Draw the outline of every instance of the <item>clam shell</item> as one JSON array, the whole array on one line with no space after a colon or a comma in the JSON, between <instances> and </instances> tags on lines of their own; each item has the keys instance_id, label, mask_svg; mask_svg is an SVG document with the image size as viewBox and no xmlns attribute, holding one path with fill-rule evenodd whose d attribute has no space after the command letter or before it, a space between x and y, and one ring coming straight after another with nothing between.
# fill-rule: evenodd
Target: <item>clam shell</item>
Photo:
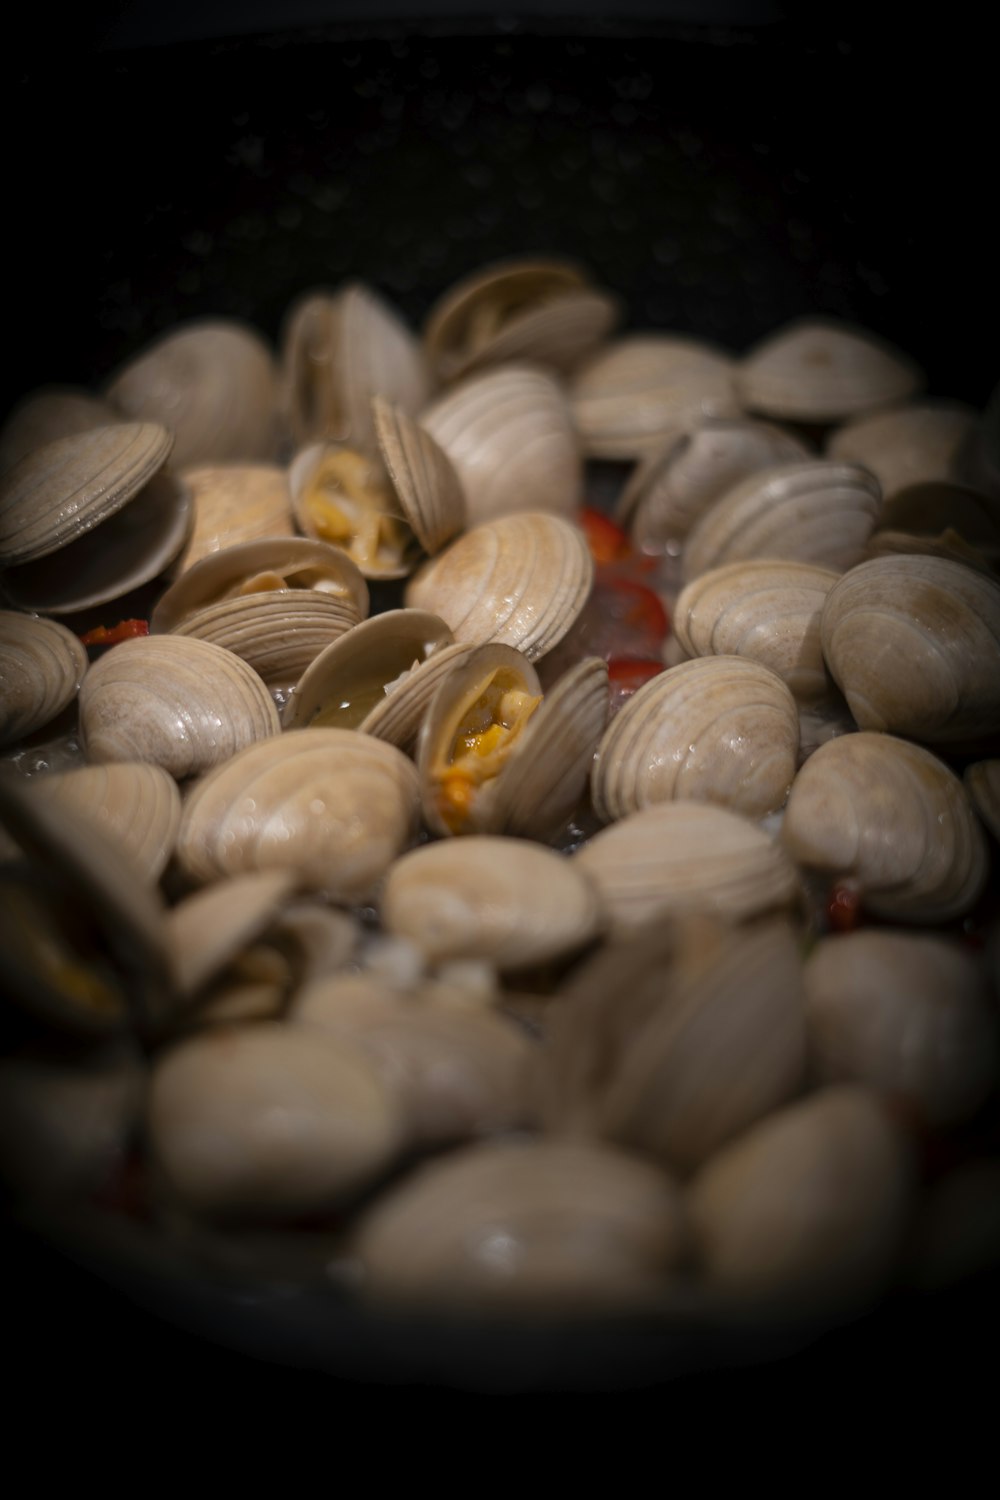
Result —
<instances>
[{"instance_id":1,"label":"clam shell","mask_svg":"<svg viewBox=\"0 0 1000 1500\"><path fill-rule=\"evenodd\" d=\"M381 917L387 931L410 938L431 962L456 958L486 958L503 971L522 968L566 955L584 946L599 930L598 896L583 874L552 850L522 840L482 835L428 844L405 855L390 868L380 898Z\"/></svg>"},{"instance_id":2,"label":"clam shell","mask_svg":"<svg viewBox=\"0 0 1000 1500\"><path fill-rule=\"evenodd\" d=\"M271 464L227 464L185 468L180 477L193 498L194 520L192 534L177 563L176 573L182 572L212 553L264 537L291 537L295 535L287 474L284 469Z\"/></svg>"},{"instance_id":3,"label":"clam shell","mask_svg":"<svg viewBox=\"0 0 1000 1500\"><path fill-rule=\"evenodd\" d=\"M185 805L177 851L182 869L198 883L252 870L291 869L306 887L327 891L331 900L349 902L367 899L392 860L410 843L416 831L419 798L416 769L395 747L349 730L309 728L248 747L195 785Z\"/></svg>"},{"instance_id":4,"label":"clam shell","mask_svg":"<svg viewBox=\"0 0 1000 1500\"><path fill-rule=\"evenodd\" d=\"M167 923L175 981L180 994L190 1000L266 930L295 886L295 874L286 870L270 870L231 877L197 891L175 906L168 914Z\"/></svg>"},{"instance_id":5,"label":"clam shell","mask_svg":"<svg viewBox=\"0 0 1000 1500\"><path fill-rule=\"evenodd\" d=\"M289 482L293 514L301 531L307 536L340 548L368 579L401 579L411 571L415 546L413 534L379 458L371 458L358 448L322 441L300 450L289 467Z\"/></svg>"},{"instance_id":6,"label":"clam shell","mask_svg":"<svg viewBox=\"0 0 1000 1500\"><path fill-rule=\"evenodd\" d=\"M516 647L532 661L537 661L566 635L586 604L594 574L594 564L582 530L561 517L542 513L519 513L472 528L419 570L406 586L406 605L435 612L450 625L456 640L476 645L496 641Z\"/></svg>"},{"instance_id":7,"label":"clam shell","mask_svg":"<svg viewBox=\"0 0 1000 1500\"><path fill-rule=\"evenodd\" d=\"M644 684L612 719L597 749L591 776L592 801L598 817L605 823L656 803L676 799L716 803L754 819L783 806L795 773L799 728L795 701L785 683L770 669L737 656L714 656L681 663Z\"/></svg>"},{"instance_id":8,"label":"clam shell","mask_svg":"<svg viewBox=\"0 0 1000 1500\"><path fill-rule=\"evenodd\" d=\"M976 762L968 766L964 773L964 783L978 813L996 840L1000 841L1000 758Z\"/></svg>"},{"instance_id":9,"label":"clam shell","mask_svg":"<svg viewBox=\"0 0 1000 1500\"><path fill-rule=\"evenodd\" d=\"M119 420L119 415L110 404L81 387L42 387L30 392L17 403L6 418L0 431L0 472L4 472L32 451L56 440L100 426L107 426Z\"/></svg>"},{"instance_id":10,"label":"clam shell","mask_svg":"<svg viewBox=\"0 0 1000 1500\"><path fill-rule=\"evenodd\" d=\"M270 459L275 445L276 370L270 349L255 329L234 319L198 320L172 328L123 365L108 381L104 394L125 417L160 423L174 435L174 462L178 468L197 465Z\"/></svg>"},{"instance_id":11,"label":"clam shell","mask_svg":"<svg viewBox=\"0 0 1000 1500\"><path fill-rule=\"evenodd\" d=\"M466 502L459 477L447 456L428 431L409 418L403 410L376 396L373 401L373 420L381 458L407 521L424 551L432 555L466 525Z\"/></svg>"},{"instance_id":12,"label":"clam shell","mask_svg":"<svg viewBox=\"0 0 1000 1500\"><path fill-rule=\"evenodd\" d=\"M914 485L930 481L955 479L955 459L975 428L978 415L973 408L959 402L925 401L864 415L846 423L830 434L825 449L828 459L865 466L878 479L887 506L896 494Z\"/></svg>"},{"instance_id":13,"label":"clam shell","mask_svg":"<svg viewBox=\"0 0 1000 1500\"><path fill-rule=\"evenodd\" d=\"M117 841L152 884L159 880L172 854L181 818L181 799L175 780L159 765L123 762L81 767L44 777L44 783L28 782L56 808L63 807L97 823L105 834Z\"/></svg>"},{"instance_id":14,"label":"clam shell","mask_svg":"<svg viewBox=\"0 0 1000 1500\"><path fill-rule=\"evenodd\" d=\"M420 423L445 452L458 477L465 499L470 527L515 512L547 512L572 517L583 500L583 467L578 438L565 392L557 380L543 370L523 365L507 365L466 378L420 414Z\"/></svg>"},{"instance_id":15,"label":"clam shell","mask_svg":"<svg viewBox=\"0 0 1000 1500\"><path fill-rule=\"evenodd\" d=\"M630 814L591 837L572 857L597 888L613 934L622 937L650 923L674 916L703 913L736 923L795 901L800 887L797 872L784 849L759 827L725 808L694 802L665 802Z\"/></svg>"},{"instance_id":16,"label":"clam shell","mask_svg":"<svg viewBox=\"0 0 1000 1500\"><path fill-rule=\"evenodd\" d=\"M821 939L809 955L805 971L810 1054L814 1075L824 1082L855 1082L865 1084L904 1107L929 1127L947 1126L971 1117L987 1098L998 1067L998 1035L982 969L976 957L957 942L929 934L891 931L875 928Z\"/></svg>"},{"instance_id":17,"label":"clam shell","mask_svg":"<svg viewBox=\"0 0 1000 1500\"><path fill-rule=\"evenodd\" d=\"M777 419L817 423L838 422L879 407L907 400L919 392L924 382L922 372L905 354L866 331L834 319L810 317L793 321L772 333L750 350L736 371L736 387L740 400L747 408Z\"/></svg>"},{"instance_id":18,"label":"clam shell","mask_svg":"<svg viewBox=\"0 0 1000 1500\"><path fill-rule=\"evenodd\" d=\"M708 416L739 416L739 407L734 390L735 362L729 354L706 342L677 335L642 334L626 336L606 346L575 373L570 394L574 418L588 458L640 459L659 449L678 427Z\"/></svg>"},{"instance_id":19,"label":"clam shell","mask_svg":"<svg viewBox=\"0 0 1000 1500\"><path fill-rule=\"evenodd\" d=\"M424 341L428 357L444 383L488 365L528 359L560 371L568 371L610 332L620 315L619 300L588 284L586 272L569 261L525 258L500 261L481 268L452 286L432 307L425 326Z\"/></svg>"},{"instance_id":20,"label":"clam shell","mask_svg":"<svg viewBox=\"0 0 1000 1500\"><path fill-rule=\"evenodd\" d=\"M735 655L759 662L778 674L800 702L825 696L831 688L820 641L820 618L825 598L838 579L836 572L792 561L749 560L730 564L703 572L683 589L673 608L673 628L678 641L688 656Z\"/></svg>"},{"instance_id":21,"label":"clam shell","mask_svg":"<svg viewBox=\"0 0 1000 1500\"><path fill-rule=\"evenodd\" d=\"M80 688L88 667L87 652L77 636L57 622L3 609L0 613L0 746L11 745L45 725L72 701Z\"/></svg>"},{"instance_id":22,"label":"clam shell","mask_svg":"<svg viewBox=\"0 0 1000 1500\"><path fill-rule=\"evenodd\" d=\"M995 564L1000 558L1000 495L990 497L952 479L934 479L912 484L897 491L883 507L880 528L899 530L926 537L942 532L956 534L964 544Z\"/></svg>"},{"instance_id":23,"label":"clam shell","mask_svg":"<svg viewBox=\"0 0 1000 1500\"><path fill-rule=\"evenodd\" d=\"M781 840L797 863L837 876L850 877L859 887L864 907L877 916L904 922L946 922L972 907L985 883L989 863L985 841L962 783L946 765L924 748L886 734L859 732L838 737L819 747L799 770L792 788L781 829Z\"/></svg>"},{"instance_id":24,"label":"clam shell","mask_svg":"<svg viewBox=\"0 0 1000 1500\"><path fill-rule=\"evenodd\" d=\"M753 558L780 558L843 571L859 562L880 515L881 499L877 480L861 467L820 460L765 469L740 482L718 499L691 531L684 552L683 566L685 582L726 563Z\"/></svg>"},{"instance_id":25,"label":"clam shell","mask_svg":"<svg viewBox=\"0 0 1000 1500\"><path fill-rule=\"evenodd\" d=\"M271 689L289 689L325 649L346 635L358 621L353 609L341 600L316 591L282 590L225 600L199 611L174 629L177 636L200 639L229 650L244 660Z\"/></svg>"},{"instance_id":26,"label":"clam shell","mask_svg":"<svg viewBox=\"0 0 1000 1500\"><path fill-rule=\"evenodd\" d=\"M178 779L196 775L226 760L248 744L278 734L280 727L276 708L261 678L236 655L208 642L174 636L153 636L117 644L89 669L80 698L80 734L85 753L93 761L146 761L162 766Z\"/></svg>"},{"instance_id":27,"label":"clam shell","mask_svg":"<svg viewBox=\"0 0 1000 1500\"><path fill-rule=\"evenodd\" d=\"M129 502L165 462L174 441L168 431L157 423L131 422L91 429L65 437L31 452L0 479L0 565L11 566L37 559L58 550L105 521Z\"/></svg>"},{"instance_id":28,"label":"clam shell","mask_svg":"<svg viewBox=\"0 0 1000 1500\"><path fill-rule=\"evenodd\" d=\"M821 621L823 653L860 729L884 731L931 743L957 742L1000 729L1000 582L957 562L936 557L900 555L862 563L839 580L826 597Z\"/></svg>"}]
</instances>

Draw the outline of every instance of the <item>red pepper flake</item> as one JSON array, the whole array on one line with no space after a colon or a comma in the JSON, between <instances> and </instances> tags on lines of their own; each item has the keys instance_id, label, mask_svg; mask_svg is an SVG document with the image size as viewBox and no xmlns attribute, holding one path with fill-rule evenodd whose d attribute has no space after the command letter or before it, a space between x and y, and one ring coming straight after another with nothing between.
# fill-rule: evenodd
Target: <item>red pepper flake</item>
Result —
<instances>
[{"instance_id":1,"label":"red pepper flake","mask_svg":"<svg viewBox=\"0 0 1000 1500\"><path fill-rule=\"evenodd\" d=\"M79 637L85 646L110 646L129 639L149 636L149 622L142 619L129 619L121 621L110 629L104 626L95 627Z\"/></svg>"},{"instance_id":2,"label":"red pepper flake","mask_svg":"<svg viewBox=\"0 0 1000 1500\"><path fill-rule=\"evenodd\" d=\"M619 656L610 659L608 663L609 682L621 692L632 693L665 669L664 662L641 657Z\"/></svg>"},{"instance_id":3,"label":"red pepper flake","mask_svg":"<svg viewBox=\"0 0 1000 1500\"><path fill-rule=\"evenodd\" d=\"M669 620L665 607L655 591L637 580L617 574L599 573L594 590L611 619L622 624L658 645L664 640L669 629Z\"/></svg>"},{"instance_id":4,"label":"red pepper flake","mask_svg":"<svg viewBox=\"0 0 1000 1500\"><path fill-rule=\"evenodd\" d=\"M836 932L847 933L855 930L861 922L861 895L855 886L841 884L832 888L827 904L826 914L829 927Z\"/></svg>"},{"instance_id":5,"label":"red pepper flake","mask_svg":"<svg viewBox=\"0 0 1000 1500\"><path fill-rule=\"evenodd\" d=\"M605 564L628 559L632 554L631 543L626 533L614 522L600 511L590 507L583 507L579 512L578 521L584 533L595 564Z\"/></svg>"}]
</instances>

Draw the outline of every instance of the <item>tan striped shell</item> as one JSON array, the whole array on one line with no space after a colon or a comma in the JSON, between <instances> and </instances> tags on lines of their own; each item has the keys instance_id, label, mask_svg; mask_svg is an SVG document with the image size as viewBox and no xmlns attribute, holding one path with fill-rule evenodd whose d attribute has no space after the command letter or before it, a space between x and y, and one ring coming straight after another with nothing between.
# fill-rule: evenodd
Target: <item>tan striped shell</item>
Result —
<instances>
[{"instance_id":1,"label":"tan striped shell","mask_svg":"<svg viewBox=\"0 0 1000 1500\"><path fill-rule=\"evenodd\" d=\"M48 723L70 703L78 692L88 668L87 652L77 636L57 622L3 609L0 613L0 746L11 745Z\"/></svg>"}]
</instances>

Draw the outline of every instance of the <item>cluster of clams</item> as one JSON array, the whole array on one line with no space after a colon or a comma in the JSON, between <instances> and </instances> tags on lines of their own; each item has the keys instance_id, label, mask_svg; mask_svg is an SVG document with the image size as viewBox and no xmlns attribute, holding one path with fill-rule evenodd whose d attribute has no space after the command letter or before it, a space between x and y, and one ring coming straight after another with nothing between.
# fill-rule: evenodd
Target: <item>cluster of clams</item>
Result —
<instances>
[{"instance_id":1,"label":"cluster of clams","mask_svg":"<svg viewBox=\"0 0 1000 1500\"><path fill-rule=\"evenodd\" d=\"M445 293L418 336L372 288L311 291L289 309L276 355L256 330L220 319L173 330L112 374L100 393L52 387L26 395L0 431L0 820L3 842L0 1170L8 1202L31 1222L115 1214L199 1264L255 1277L290 1268L332 1297L504 1317L844 1316L898 1286L938 1286L1000 1262L1000 1033L995 869L1000 812L1000 412L927 397L915 362L857 327L804 318L739 356L685 334L624 332L621 302L572 263L541 258L489 266Z\"/></svg>"}]
</instances>

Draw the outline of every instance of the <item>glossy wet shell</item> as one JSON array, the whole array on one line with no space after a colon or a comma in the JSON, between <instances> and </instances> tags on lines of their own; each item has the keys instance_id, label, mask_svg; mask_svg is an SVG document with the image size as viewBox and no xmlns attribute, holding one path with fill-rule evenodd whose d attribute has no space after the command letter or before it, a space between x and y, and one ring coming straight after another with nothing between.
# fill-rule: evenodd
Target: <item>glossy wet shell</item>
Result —
<instances>
[{"instance_id":1,"label":"glossy wet shell","mask_svg":"<svg viewBox=\"0 0 1000 1500\"><path fill-rule=\"evenodd\" d=\"M32 451L56 440L100 426L107 426L119 420L119 415L111 405L83 388L50 386L34 390L19 401L11 411L0 430L0 472L4 472Z\"/></svg>"},{"instance_id":2,"label":"glossy wet shell","mask_svg":"<svg viewBox=\"0 0 1000 1500\"><path fill-rule=\"evenodd\" d=\"M173 852L181 816L181 799L175 780L161 766L145 763L111 763L103 765L85 766L30 783L55 808L66 807L97 823L108 836L118 842L152 883L159 880Z\"/></svg>"},{"instance_id":3,"label":"glossy wet shell","mask_svg":"<svg viewBox=\"0 0 1000 1500\"><path fill-rule=\"evenodd\" d=\"M417 774L411 762L394 747L350 730L309 728L249 747L198 783L185 804L177 855L184 870L199 883L250 870L288 869L297 873L303 886L328 892L332 900L351 902L367 899L392 860L410 843L416 831L418 810Z\"/></svg>"},{"instance_id":4,"label":"glossy wet shell","mask_svg":"<svg viewBox=\"0 0 1000 1500\"><path fill-rule=\"evenodd\" d=\"M967 911L979 896L987 876L988 856L984 838L963 785L956 775L929 750L886 734L861 732L842 736L820 746L800 769L792 788L781 831L781 840L796 862L836 877L850 877L859 887L864 907L877 916L907 922L945 922Z\"/></svg>"},{"instance_id":5,"label":"glossy wet shell","mask_svg":"<svg viewBox=\"0 0 1000 1500\"><path fill-rule=\"evenodd\" d=\"M958 742L1000 730L1000 582L960 563L937 557L902 555L868 561L847 573L828 594L822 613L822 644L826 660L861 729L885 731L930 743Z\"/></svg>"},{"instance_id":6,"label":"glossy wet shell","mask_svg":"<svg viewBox=\"0 0 1000 1500\"><path fill-rule=\"evenodd\" d=\"M437 614L449 624L457 641L478 645L495 640L518 648L533 662L541 658L566 635L586 604L594 574L593 561L582 531L561 517L538 513L515 514L472 528L421 569L407 585L406 604Z\"/></svg>"},{"instance_id":7,"label":"glossy wet shell","mask_svg":"<svg viewBox=\"0 0 1000 1500\"><path fill-rule=\"evenodd\" d=\"M778 329L755 346L742 361L735 380L740 400L749 409L778 419L817 423L838 421L915 396L924 383L922 373L906 355L860 328L833 319L804 317Z\"/></svg>"},{"instance_id":8,"label":"glossy wet shell","mask_svg":"<svg viewBox=\"0 0 1000 1500\"><path fill-rule=\"evenodd\" d=\"M178 560L177 571L183 571L214 552L263 537L293 537L294 530L286 470L273 465L263 464L245 465L232 464L193 467L183 470L181 478L193 497L194 525L189 542Z\"/></svg>"},{"instance_id":9,"label":"glossy wet shell","mask_svg":"<svg viewBox=\"0 0 1000 1500\"><path fill-rule=\"evenodd\" d=\"M56 622L12 611L0 611L0 746L11 745L45 725L74 699L88 668L87 652L76 635Z\"/></svg>"},{"instance_id":10,"label":"glossy wet shell","mask_svg":"<svg viewBox=\"0 0 1000 1500\"><path fill-rule=\"evenodd\" d=\"M596 936L600 926L599 899L586 877L554 851L526 841L483 835L431 843L404 856L389 870L379 903L386 930L410 938L431 962L455 958L485 958L502 970L521 968L569 954Z\"/></svg>"},{"instance_id":11,"label":"glossy wet shell","mask_svg":"<svg viewBox=\"0 0 1000 1500\"><path fill-rule=\"evenodd\" d=\"M729 810L702 803L677 801L645 808L621 819L593 836L573 857L598 890L613 934L625 935L650 922L695 913L709 913L730 921L742 921L771 909L792 904L800 888L797 873L786 852L766 832Z\"/></svg>"},{"instance_id":12,"label":"glossy wet shell","mask_svg":"<svg viewBox=\"0 0 1000 1500\"><path fill-rule=\"evenodd\" d=\"M205 640L238 655L258 674L269 688L290 688L324 649L345 636L358 621L351 605L317 591L282 590L222 601L197 612L174 630L175 636Z\"/></svg>"},{"instance_id":13,"label":"glossy wet shell","mask_svg":"<svg viewBox=\"0 0 1000 1500\"><path fill-rule=\"evenodd\" d=\"M232 652L206 642L174 636L152 636L115 645L90 668L80 699L80 734L85 753L91 761L148 761L162 766L178 779L196 775L225 761L247 745L280 733L277 710L260 676Z\"/></svg>"},{"instance_id":14,"label":"glossy wet shell","mask_svg":"<svg viewBox=\"0 0 1000 1500\"><path fill-rule=\"evenodd\" d=\"M800 729L795 701L785 683L770 669L737 656L718 656L684 662L652 679L636 692L612 720L599 745L590 779L594 810L605 823L656 803L676 799L715 803L754 818L776 810L784 805L795 771Z\"/></svg>"},{"instance_id":15,"label":"glossy wet shell","mask_svg":"<svg viewBox=\"0 0 1000 1500\"><path fill-rule=\"evenodd\" d=\"M412 420L402 409L376 395L372 405L372 416L381 457L409 526L426 553L433 554L467 525L467 507L460 479L448 457L429 432Z\"/></svg>"}]
</instances>

